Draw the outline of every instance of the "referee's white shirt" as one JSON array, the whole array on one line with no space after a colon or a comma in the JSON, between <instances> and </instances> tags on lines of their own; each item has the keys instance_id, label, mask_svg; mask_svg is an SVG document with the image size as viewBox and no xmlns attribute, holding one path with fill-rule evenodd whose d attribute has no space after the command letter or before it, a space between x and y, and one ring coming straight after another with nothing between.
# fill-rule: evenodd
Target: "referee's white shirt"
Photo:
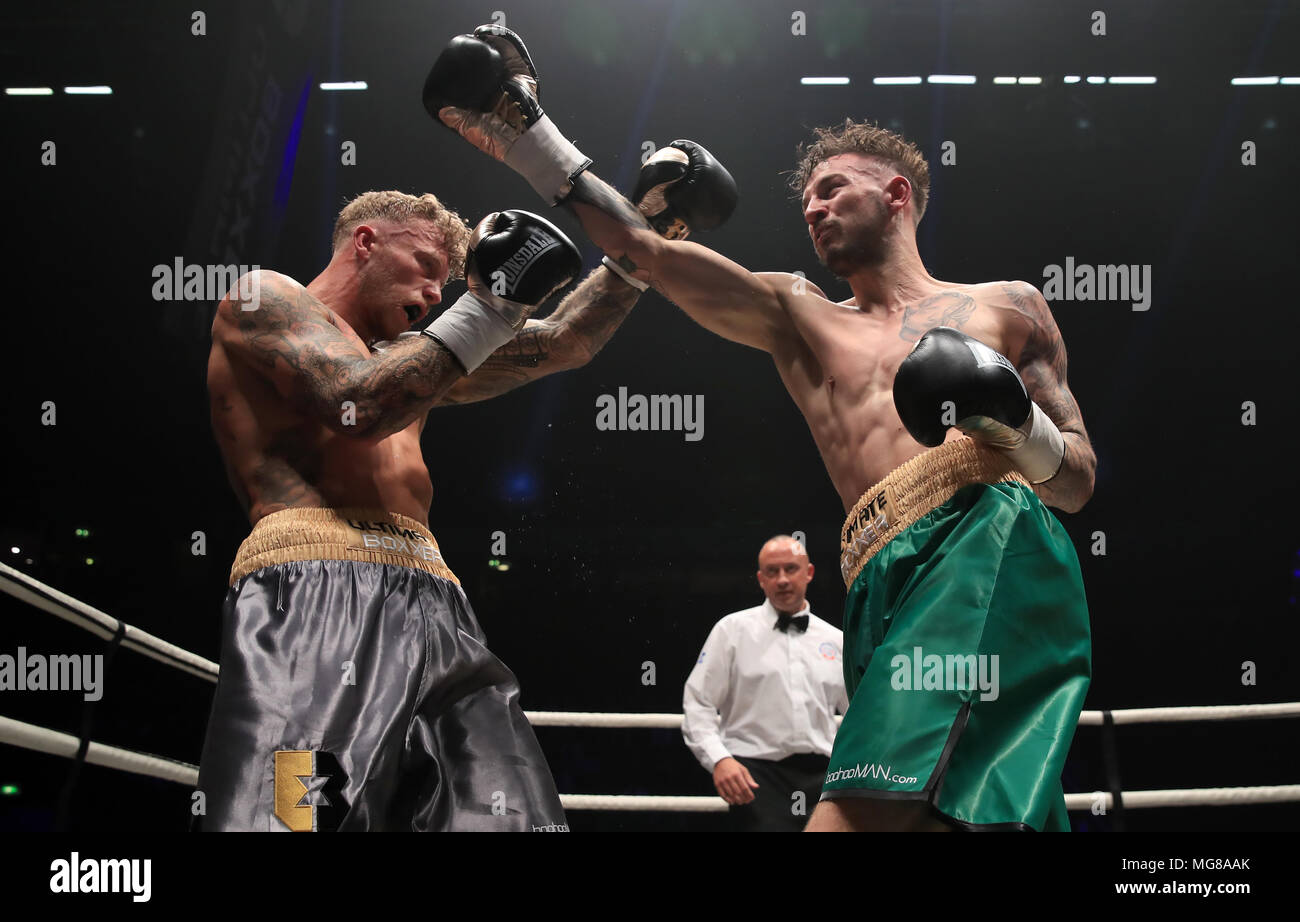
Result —
<instances>
[{"instance_id":1,"label":"referee's white shirt","mask_svg":"<svg viewBox=\"0 0 1300 922\"><path fill-rule=\"evenodd\" d=\"M807 605L798 613L810 615L807 632L777 630L778 612L767 600L762 605L725 616L713 628L686 683L683 698L683 736L688 747L708 772L720 761L730 755L777 761L799 753L818 753L829 756L837 728L833 714L846 712L848 703L842 671L842 631L813 615Z\"/></svg>"}]
</instances>

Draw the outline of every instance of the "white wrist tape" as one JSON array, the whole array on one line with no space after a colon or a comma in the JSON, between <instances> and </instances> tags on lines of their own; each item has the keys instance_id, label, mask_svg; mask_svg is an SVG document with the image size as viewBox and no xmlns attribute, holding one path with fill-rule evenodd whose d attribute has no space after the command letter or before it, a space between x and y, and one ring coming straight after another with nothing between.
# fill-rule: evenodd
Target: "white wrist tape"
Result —
<instances>
[{"instance_id":1,"label":"white wrist tape","mask_svg":"<svg viewBox=\"0 0 1300 922\"><path fill-rule=\"evenodd\" d=\"M606 255L602 257L602 265L618 276L625 282L631 286L642 292L646 291L648 287L648 283L641 281L628 273L612 259Z\"/></svg>"},{"instance_id":2,"label":"white wrist tape","mask_svg":"<svg viewBox=\"0 0 1300 922\"><path fill-rule=\"evenodd\" d=\"M517 139L505 154L504 162L524 177L548 204L555 204L564 199L572 189L572 180L592 162L562 135L549 116L544 116Z\"/></svg>"},{"instance_id":3,"label":"white wrist tape","mask_svg":"<svg viewBox=\"0 0 1300 922\"><path fill-rule=\"evenodd\" d=\"M1017 467L1030 483L1037 484L1051 479L1058 473L1064 461L1065 447L1063 435L1058 428L1037 404L1031 402L1032 410L1027 426L1020 429L1027 436L1023 444L1009 452Z\"/></svg>"},{"instance_id":4,"label":"white wrist tape","mask_svg":"<svg viewBox=\"0 0 1300 922\"><path fill-rule=\"evenodd\" d=\"M420 332L443 344L456 358L465 369L467 374L471 373L495 351L515 337L517 329L486 301L467 291L450 307Z\"/></svg>"}]
</instances>

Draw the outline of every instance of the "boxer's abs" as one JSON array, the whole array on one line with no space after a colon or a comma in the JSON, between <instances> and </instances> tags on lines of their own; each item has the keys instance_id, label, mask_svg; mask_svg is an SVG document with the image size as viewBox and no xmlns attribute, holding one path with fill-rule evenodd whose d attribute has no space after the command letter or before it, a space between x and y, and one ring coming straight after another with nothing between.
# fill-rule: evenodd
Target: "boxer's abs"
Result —
<instances>
[{"instance_id":1,"label":"boxer's abs","mask_svg":"<svg viewBox=\"0 0 1300 922\"><path fill-rule=\"evenodd\" d=\"M1003 318L972 299L970 312L957 318L941 314L929 316L905 308L889 316L867 314L811 295L792 305L792 314L802 340L789 354L776 356L776 364L788 391L803 414L846 511L851 508L868 488L884 479L892 470L926 450L904 429L893 402L893 382L899 366L925 331L941 324L960 328L1002 352L1006 348L1002 331ZM963 437L959 431L950 430L947 441Z\"/></svg>"}]
</instances>

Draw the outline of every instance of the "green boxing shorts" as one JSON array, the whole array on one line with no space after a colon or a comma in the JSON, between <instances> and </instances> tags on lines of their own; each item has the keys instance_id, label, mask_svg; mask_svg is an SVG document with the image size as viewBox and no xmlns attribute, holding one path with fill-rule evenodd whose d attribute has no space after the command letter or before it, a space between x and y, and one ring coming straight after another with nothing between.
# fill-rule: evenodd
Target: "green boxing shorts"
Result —
<instances>
[{"instance_id":1,"label":"green boxing shorts","mask_svg":"<svg viewBox=\"0 0 1300 922\"><path fill-rule=\"evenodd\" d=\"M1077 556L1066 532L1002 453L962 438L930 450L899 467L860 499L843 526L841 567L848 591L844 620L844 675L850 703L835 742L821 799L864 797L928 803L956 829L1070 830L1060 778L1090 679L1090 634L1088 612Z\"/></svg>"}]
</instances>

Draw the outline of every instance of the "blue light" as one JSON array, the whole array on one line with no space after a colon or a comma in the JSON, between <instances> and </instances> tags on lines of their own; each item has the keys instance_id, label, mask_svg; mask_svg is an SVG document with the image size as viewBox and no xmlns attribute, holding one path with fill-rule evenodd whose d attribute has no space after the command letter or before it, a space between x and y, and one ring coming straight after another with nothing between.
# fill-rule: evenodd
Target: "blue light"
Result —
<instances>
[{"instance_id":1,"label":"blue light","mask_svg":"<svg viewBox=\"0 0 1300 922\"><path fill-rule=\"evenodd\" d=\"M528 502L536 499L538 491L537 476L530 470L517 470L506 475L503 486L505 498L510 501Z\"/></svg>"}]
</instances>

